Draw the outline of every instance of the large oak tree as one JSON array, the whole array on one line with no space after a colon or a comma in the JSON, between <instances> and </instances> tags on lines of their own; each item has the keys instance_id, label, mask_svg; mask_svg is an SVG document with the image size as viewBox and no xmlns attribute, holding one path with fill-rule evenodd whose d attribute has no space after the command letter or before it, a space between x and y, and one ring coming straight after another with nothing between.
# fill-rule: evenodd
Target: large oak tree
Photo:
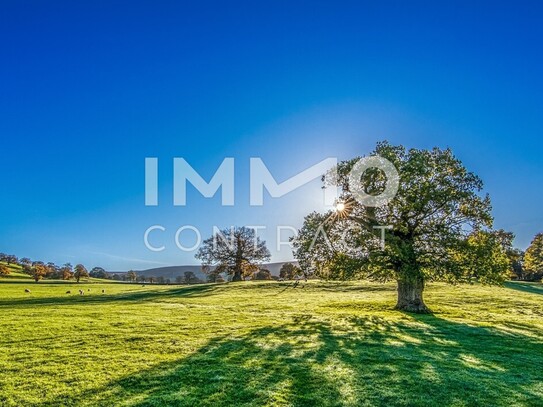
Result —
<instances>
[{"instance_id":1,"label":"large oak tree","mask_svg":"<svg viewBox=\"0 0 543 407\"><path fill-rule=\"evenodd\" d=\"M258 265L270 259L270 253L266 246L266 242L260 239L256 234L254 229L245 227L237 227L229 229L225 229L217 233L205 240L195 256L202 261L204 271L209 271L214 266L214 272L224 273L232 275L232 281L240 281L246 276L251 275L259 269Z\"/></svg>"},{"instance_id":2,"label":"large oak tree","mask_svg":"<svg viewBox=\"0 0 543 407\"><path fill-rule=\"evenodd\" d=\"M418 150L391 145L381 141L371 155L384 158L394 165L399 175L398 191L393 198L380 206L366 206L354 199L359 191L351 191L350 173L360 157L339 163L336 169L323 178L327 187L340 187L340 203L335 210L324 214L314 213L308 215L297 237L293 239L295 254L305 272L313 272L323 277L342 279L365 277L383 281L396 279L398 294L396 309L414 312L430 312L423 300L423 292L426 282L438 280L452 282L477 280L486 283L500 283L506 275L509 265L498 235L491 231L492 222L490 198L481 194L483 184L479 177L468 171L449 149ZM365 194L376 196L384 191L390 179L380 169L370 168L363 172L355 184ZM386 243L383 247L381 226L390 227L385 231Z\"/></svg>"},{"instance_id":3,"label":"large oak tree","mask_svg":"<svg viewBox=\"0 0 543 407\"><path fill-rule=\"evenodd\" d=\"M89 274L85 266L81 264L77 264L74 268L74 274L73 274L76 279L77 283L79 283L81 278L85 278L89 277Z\"/></svg>"}]
</instances>

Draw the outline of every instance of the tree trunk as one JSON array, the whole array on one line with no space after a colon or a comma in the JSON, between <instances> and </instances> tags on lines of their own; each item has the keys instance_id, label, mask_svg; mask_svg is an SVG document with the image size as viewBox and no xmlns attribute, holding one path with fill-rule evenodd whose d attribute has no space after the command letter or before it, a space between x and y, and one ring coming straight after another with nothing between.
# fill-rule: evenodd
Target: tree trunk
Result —
<instances>
[{"instance_id":1,"label":"tree trunk","mask_svg":"<svg viewBox=\"0 0 543 407\"><path fill-rule=\"evenodd\" d=\"M431 313L430 309L425 304L423 300L424 280L421 278L414 278L416 279L398 280L398 285L397 289L398 295L397 303L395 308L398 310L417 313Z\"/></svg>"},{"instance_id":2,"label":"tree trunk","mask_svg":"<svg viewBox=\"0 0 543 407\"><path fill-rule=\"evenodd\" d=\"M236 251L235 255L234 274L232 280L234 282L238 281L242 281L243 269L242 270L243 258L243 244L239 235L236 235Z\"/></svg>"}]
</instances>

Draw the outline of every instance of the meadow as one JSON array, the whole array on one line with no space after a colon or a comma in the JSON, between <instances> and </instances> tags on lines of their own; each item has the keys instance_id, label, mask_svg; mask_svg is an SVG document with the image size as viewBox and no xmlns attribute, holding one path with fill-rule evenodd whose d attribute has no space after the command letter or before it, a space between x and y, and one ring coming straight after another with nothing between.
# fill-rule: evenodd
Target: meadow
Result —
<instances>
[{"instance_id":1,"label":"meadow","mask_svg":"<svg viewBox=\"0 0 543 407\"><path fill-rule=\"evenodd\" d=\"M415 315L394 311L395 284L309 281L303 288L287 282L249 282L184 286L135 285L94 282L76 283L35 282L14 277L0 280L0 406L436 406L543 406L543 288L541 284L507 283L505 287L429 284L425 298L434 315Z\"/></svg>"}]
</instances>

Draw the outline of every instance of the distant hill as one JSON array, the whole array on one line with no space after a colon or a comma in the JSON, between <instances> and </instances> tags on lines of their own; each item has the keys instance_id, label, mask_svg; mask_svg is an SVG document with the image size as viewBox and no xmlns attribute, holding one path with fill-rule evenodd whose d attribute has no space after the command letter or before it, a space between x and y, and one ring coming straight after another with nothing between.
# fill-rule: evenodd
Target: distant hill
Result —
<instances>
[{"instance_id":1,"label":"distant hill","mask_svg":"<svg viewBox=\"0 0 543 407\"><path fill-rule=\"evenodd\" d=\"M2 276L0 276L0 278L9 279L23 279L28 280L33 279L29 275L24 273L22 270L21 266L16 264L8 264L4 262L0 262L0 264L2 264L6 266L10 269L10 274Z\"/></svg>"},{"instance_id":2,"label":"distant hill","mask_svg":"<svg viewBox=\"0 0 543 407\"><path fill-rule=\"evenodd\" d=\"M147 277L162 277L174 281L177 276L184 276L184 272L193 272L197 278L204 280L207 278L206 274L202 272L200 265L186 265L182 266L171 266L155 268L143 270L134 270L137 275L141 275ZM266 269L270 271L272 275L278 276L282 265L286 263L292 263L297 264L296 260L291 262L286 262L266 263L261 265L261 269ZM108 273L117 274L123 274L127 272L119 272L111 271Z\"/></svg>"}]
</instances>

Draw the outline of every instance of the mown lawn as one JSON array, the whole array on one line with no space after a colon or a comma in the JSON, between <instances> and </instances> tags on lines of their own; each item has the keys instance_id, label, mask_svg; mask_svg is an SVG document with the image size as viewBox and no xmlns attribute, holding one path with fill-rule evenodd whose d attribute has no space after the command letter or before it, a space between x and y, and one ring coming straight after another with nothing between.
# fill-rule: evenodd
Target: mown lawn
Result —
<instances>
[{"instance_id":1,"label":"mown lawn","mask_svg":"<svg viewBox=\"0 0 543 407\"><path fill-rule=\"evenodd\" d=\"M543 290L540 284L509 283L504 289L498 287L429 285L425 298L436 314L419 316L394 311L395 290L393 284L311 282L303 288L294 288L288 283L244 282L235 284L182 286L149 286L117 284L58 284L2 281L0 286L0 406L147 406L238 406L242 405L309 406L500 406L543 406ZM84 296L74 295L80 287L86 291Z\"/></svg>"}]
</instances>

